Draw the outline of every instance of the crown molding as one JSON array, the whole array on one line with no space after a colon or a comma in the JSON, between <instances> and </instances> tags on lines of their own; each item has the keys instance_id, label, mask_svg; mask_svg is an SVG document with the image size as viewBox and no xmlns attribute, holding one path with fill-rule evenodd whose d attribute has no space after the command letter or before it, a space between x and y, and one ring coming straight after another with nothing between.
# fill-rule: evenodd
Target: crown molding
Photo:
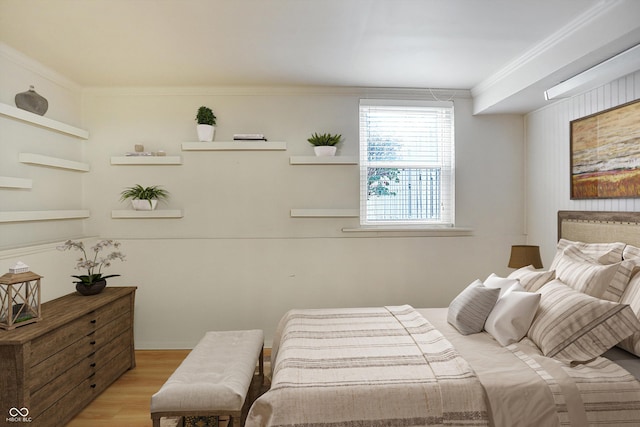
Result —
<instances>
[{"instance_id":1,"label":"crown molding","mask_svg":"<svg viewBox=\"0 0 640 427\"><path fill-rule=\"evenodd\" d=\"M471 89L472 96L476 97L486 92L499 83L505 80L527 65L572 37L579 31L587 27L607 13L625 2L625 0L615 0L611 1L601 1L587 10L565 26L557 31L489 77L478 84Z\"/></svg>"},{"instance_id":2,"label":"crown molding","mask_svg":"<svg viewBox=\"0 0 640 427\"><path fill-rule=\"evenodd\" d=\"M345 95L368 97L390 98L399 96L418 99L447 100L465 98L471 98L470 90L454 89L402 88L358 87L326 86L172 86L164 87L154 86L152 87L88 87L83 90L84 95L99 97L126 96L271 96L275 95L284 96L314 95L318 96Z\"/></svg>"},{"instance_id":3,"label":"crown molding","mask_svg":"<svg viewBox=\"0 0 640 427\"><path fill-rule=\"evenodd\" d=\"M78 92L82 92L82 87L78 84L54 70L31 58L19 51L0 41L0 55L19 66L41 76L46 79L67 89L73 91Z\"/></svg>"}]
</instances>

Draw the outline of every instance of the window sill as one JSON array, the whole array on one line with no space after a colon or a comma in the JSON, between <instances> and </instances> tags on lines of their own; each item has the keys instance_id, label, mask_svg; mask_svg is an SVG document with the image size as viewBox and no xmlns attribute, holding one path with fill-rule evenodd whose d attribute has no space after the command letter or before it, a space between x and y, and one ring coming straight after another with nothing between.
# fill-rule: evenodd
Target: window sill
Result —
<instances>
[{"instance_id":1,"label":"window sill","mask_svg":"<svg viewBox=\"0 0 640 427\"><path fill-rule=\"evenodd\" d=\"M404 236L408 235L422 237L461 237L473 235L473 229L460 227L448 227L426 226L361 226L363 227L349 228L343 228L342 231L346 233L370 233L374 235L393 235Z\"/></svg>"}]
</instances>

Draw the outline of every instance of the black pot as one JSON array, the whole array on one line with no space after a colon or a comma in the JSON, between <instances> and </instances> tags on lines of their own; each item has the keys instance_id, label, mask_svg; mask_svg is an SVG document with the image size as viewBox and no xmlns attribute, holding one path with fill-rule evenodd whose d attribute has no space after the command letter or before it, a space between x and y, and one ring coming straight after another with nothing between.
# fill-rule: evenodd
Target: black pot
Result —
<instances>
[{"instance_id":1,"label":"black pot","mask_svg":"<svg viewBox=\"0 0 640 427\"><path fill-rule=\"evenodd\" d=\"M76 288L77 292L84 296L88 296L98 294L105 288L107 283L105 279L98 281L88 285L81 283L76 283Z\"/></svg>"}]
</instances>

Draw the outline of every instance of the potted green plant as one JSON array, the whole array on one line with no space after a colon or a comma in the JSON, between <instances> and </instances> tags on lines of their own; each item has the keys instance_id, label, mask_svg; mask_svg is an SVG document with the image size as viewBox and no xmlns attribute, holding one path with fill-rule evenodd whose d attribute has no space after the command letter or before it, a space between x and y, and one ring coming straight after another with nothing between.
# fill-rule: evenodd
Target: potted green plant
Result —
<instances>
[{"instance_id":1,"label":"potted green plant","mask_svg":"<svg viewBox=\"0 0 640 427\"><path fill-rule=\"evenodd\" d=\"M314 151L317 156L331 156L335 155L337 149L336 145L342 141L342 137L341 134L336 134L324 133L322 134L314 133L307 141L314 146Z\"/></svg>"},{"instance_id":2,"label":"potted green plant","mask_svg":"<svg viewBox=\"0 0 640 427\"><path fill-rule=\"evenodd\" d=\"M158 186L154 186L144 187L138 184L127 188L121 192L121 202L130 199L134 210L154 210L156 207L159 200L164 200L168 199L169 195L168 191Z\"/></svg>"},{"instance_id":3,"label":"potted green plant","mask_svg":"<svg viewBox=\"0 0 640 427\"><path fill-rule=\"evenodd\" d=\"M211 142L213 139L215 131L215 127L217 118L213 112L210 108L205 106L202 106L198 109L196 117L197 125L197 130L199 141L204 142Z\"/></svg>"}]
</instances>

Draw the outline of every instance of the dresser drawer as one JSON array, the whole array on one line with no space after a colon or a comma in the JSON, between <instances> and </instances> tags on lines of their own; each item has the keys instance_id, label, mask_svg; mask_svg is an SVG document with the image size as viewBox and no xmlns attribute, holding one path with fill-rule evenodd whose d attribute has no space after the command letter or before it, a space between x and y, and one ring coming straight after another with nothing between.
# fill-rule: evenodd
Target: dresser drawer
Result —
<instances>
[{"instance_id":1,"label":"dresser drawer","mask_svg":"<svg viewBox=\"0 0 640 427\"><path fill-rule=\"evenodd\" d=\"M96 363L96 369L101 369L125 349L129 350L130 360L132 352L131 348L128 344L130 343L130 337L128 333L123 333L98 350L96 352L91 358ZM132 361L129 360L131 367Z\"/></svg>"},{"instance_id":2,"label":"dresser drawer","mask_svg":"<svg viewBox=\"0 0 640 427\"><path fill-rule=\"evenodd\" d=\"M70 391L64 395L56 394L56 401L39 415L33 417L32 426L45 427L61 427L65 425L90 402L100 393L92 385L95 381L93 377L85 380Z\"/></svg>"},{"instance_id":3,"label":"dresser drawer","mask_svg":"<svg viewBox=\"0 0 640 427\"><path fill-rule=\"evenodd\" d=\"M98 329L90 335L91 340L95 343L96 350L102 347L111 341L116 337L126 332L131 332L132 324L132 320L131 315L128 313L111 320L108 324Z\"/></svg>"},{"instance_id":4,"label":"dresser drawer","mask_svg":"<svg viewBox=\"0 0 640 427\"><path fill-rule=\"evenodd\" d=\"M70 392L86 380L95 381L96 375L103 369L111 364L116 360L120 363L118 370L119 374L131 366L131 352L123 351L123 349L129 349L130 337L128 333L123 333L102 347L89 355L81 358L78 362L63 371L60 370L53 373L49 373L48 377L53 377L42 383L42 387L38 389L32 389L30 410L32 414L39 414L45 410L50 406L61 396ZM122 360L116 358L116 356L123 357ZM126 366L122 371L122 367L125 362ZM124 358L128 353L129 357L125 360Z\"/></svg>"},{"instance_id":5,"label":"dresser drawer","mask_svg":"<svg viewBox=\"0 0 640 427\"><path fill-rule=\"evenodd\" d=\"M93 312L94 324L97 328L103 327L114 319L122 315L123 314L131 312L131 299L128 297L123 297L106 306L99 308Z\"/></svg>"},{"instance_id":6,"label":"dresser drawer","mask_svg":"<svg viewBox=\"0 0 640 427\"><path fill-rule=\"evenodd\" d=\"M130 329L132 325L130 312L111 320L103 327L91 332L87 335L81 337L72 344L64 348L38 364L32 367L32 374L29 379L28 387L33 392L37 391L45 384L64 374L70 367L99 351L110 343L117 337L123 335L130 340ZM103 360L98 357L97 360Z\"/></svg>"},{"instance_id":7,"label":"dresser drawer","mask_svg":"<svg viewBox=\"0 0 640 427\"><path fill-rule=\"evenodd\" d=\"M84 337L95 330L95 326L92 322L94 316L87 314L60 327L45 335L35 339L31 343L31 356L30 358L31 366L34 366L77 341Z\"/></svg>"},{"instance_id":8,"label":"dresser drawer","mask_svg":"<svg viewBox=\"0 0 640 427\"><path fill-rule=\"evenodd\" d=\"M28 386L32 393L38 390L45 384L57 377L63 374L74 365L83 360L96 351L94 342L92 335L82 337L69 346L56 353L47 359L32 367L30 376Z\"/></svg>"},{"instance_id":9,"label":"dresser drawer","mask_svg":"<svg viewBox=\"0 0 640 427\"><path fill-rule=\"evenodd\" d=\"M38 390L32 393L29 408L31 415L36 417L55 403L60 397L69 393L86 380L92 377L95 373L95 362L89 358L85 357L79 362L72 366L63 373L46 383Z\"/></svg>"},{"instance_id":10,"label":"dresser drawer","mask_svg":"<svg viewBox=\"0 0 640 427\"><path fill-rule=\"evenodd\" d=\"M94 380L91 384L94 390L99 393L103 391L107 388L117 379L131 367L131 351L127 349L120 352L114 358L103 364L102 369L97 369L96 374L92 379Z\"/></svg>"}]
</instances>

